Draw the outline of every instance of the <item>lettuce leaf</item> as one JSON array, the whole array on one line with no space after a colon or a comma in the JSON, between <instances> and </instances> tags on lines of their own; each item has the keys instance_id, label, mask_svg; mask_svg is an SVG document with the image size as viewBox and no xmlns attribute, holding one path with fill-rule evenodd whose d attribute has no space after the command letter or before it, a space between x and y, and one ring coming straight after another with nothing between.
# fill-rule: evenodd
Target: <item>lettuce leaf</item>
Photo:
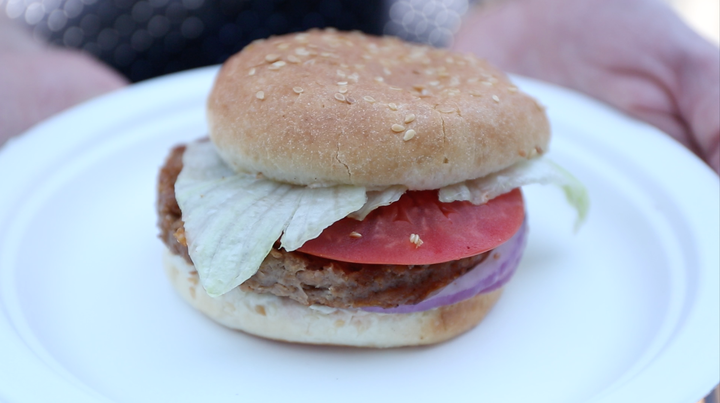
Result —
<instances>
[{"instance_id":1,"label":"lettuce leaf","mask_svg":"<svg viewBox=\"0 0 720 403\"><path fill-rule=\"evenodd\" d=\"M576 231L585 221L589 207L589 197L586 189L580 181L567 171L550 160L542 158L524 161L497 172L484 177L447 186L439 190L439 198L440 202L467 201L477 205L484 203L515 188L531 184L553 184L561 187L570 205L574 207L577 212L577 218L575 224Z\"/></svg>"},{"instance_id":2,"label":"lettuce leaf","mask_svg":"<svg viewBox=\"0 0 720 403\"><path fill-rule=\"evenodd\" d=\"M401 196L407 191L407 187L399 185L395 185L380 191L367 191L367 201L362 208L350 214L348 217L361 221L371 212L377 208L383 206L387 206L400 199Z\"/></svg>"},{"instance_id":3,"label":"lettuce leaf","mask_svg":"<svg viewBox=\"0 0 720 403\"><path fill-rule=\"evenodd\" d=\"M311 188L280 183L243 173L236 173L220 159L211 142L188 144L183 157L183 168L175 184L176 198L182 212L189 254L198 272L202 284L210 296L219 296L236 287L256 273L262 262L278 239L286 250L295 250L308 240L317 237L322 230L362 207L366 201L365 189L361 187L341 186L326 188Z\"/></svg>"},{"instance_id":4,"label":"lettuce leaf","mask_svg":"<svg viewBox=\"0 0 720 403\"><path fill-rule=\"evenodd\" d=\"M365 203L366 197L365 188L352 186L336 186L312 189L297 187L301 197L296 211L286 229L281 241L282 246L285 250L292 251L298 249L307 241L318 237L323 230L346 216L352 211Z\"/></svg>"}]
</instances>

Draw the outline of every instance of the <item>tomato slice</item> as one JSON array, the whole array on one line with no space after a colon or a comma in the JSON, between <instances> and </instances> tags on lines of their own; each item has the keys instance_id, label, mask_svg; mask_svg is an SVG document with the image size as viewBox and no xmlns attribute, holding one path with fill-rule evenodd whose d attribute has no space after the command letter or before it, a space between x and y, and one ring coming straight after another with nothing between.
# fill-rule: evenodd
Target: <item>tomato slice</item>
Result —
<instances>
[{"instance_id":1,"label":"tomato slice","mask_svg":"<svg viewBox=\"0 0 720 403\"><path fill-rule=\"evenodd\" d=\"M396 203L373 210L363 221L346 218L325 229L318 238L306 242L298 251L312 255L340 261L371 264L393 264L412 265L441 263L479 254L494 248L511 238L519 229L524 219L524 203L521 190L515 189L482 205L474 205L468 202L443 203L438 200L437 191L420 191L406 192ZM411 241L411 234L417 234L422 242L419 247Z\"/></svg>"}]
</instances>

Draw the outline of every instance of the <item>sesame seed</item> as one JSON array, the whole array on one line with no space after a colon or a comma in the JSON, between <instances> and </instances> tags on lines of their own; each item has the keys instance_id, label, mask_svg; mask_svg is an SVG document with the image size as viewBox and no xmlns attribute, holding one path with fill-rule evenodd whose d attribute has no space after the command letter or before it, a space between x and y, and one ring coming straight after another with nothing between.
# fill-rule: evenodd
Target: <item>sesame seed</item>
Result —
<instances>
[{"instance_id":1,"label":"sesame seed","mask_svg":"<svg viewBox=\"0 0 720 403\"><path fill-rule=\"evenodd\" d=\"M418 234L411 234L410 237L410 242L414 244L416 248L420 247L423 243Z\"/></svg>"},{"instance_id":2,"label":"sesame seed","mask_svg":"<svg viewBox=\"0 0 720 403\"><path fill-rule=\"evenodd\" d=\"M450 106L442 106L437 109L437 110L442 113L451 113L455 112L455 108Z\"/></svg>"},{"instance_id":3,"label":"sesame seed","mask_svg":"<svg viewBox=\"0 0 720 403\"><path fill-rule=\"evenodd\" d=\"M356 82L357 84L359 77L358 73L352 73L352 74L348 76L348 78Z\"/></svg>"},{"instance_id":4,"label":"sesame seed","mask_svg":"<svg viewBox=\"0 0 720 403\"><path fill-rule=\"evenodd\" d=\"M250 76L254 75L256 72L256 68L251 68L248 74Z\"/></svg>"},{"instance_id":5,"label":"sesame seed","mask_svg":"<svg viewBox=\"0 0 720 403\"><path fill-rule=\"evenodd\" d=\"M388 106L391 110L396 111L398 108L396 104L394 103L389 103Z\"/></svg>"},{"instance_id":6,"label":"sesame seed","mask_svg":"<svg viewBox=\"0 0 720 403\"><path fill-rule=\"evenodd\" d=\"M263 91L257 91L255 95L257 99L262 100L264 99L265 95Z\"/></svg>"},{"instance_id":7,"label":"sesame seed","mask_svg":"<svg viewBox=\"0 0 720 403\"><path fill-rule=\"evenodd\" d=\"M366 60L371 60L372 58L372 56L365 54L361 56L363 57L362 58Z\"/></svg>"},{"instance_id":8,"label":"sesame seed","mask_svg":"<svg viewBox=\"0 0 720 403\"><path fill-rule=\"evenodd\" d=\"M439 85L439 81L432 81L428 83L430 86L435 86Z\"/></svg>"},{"instance_id":9,"label":"sesame seed","mask_svg":"<svg viewBox=\"0 0 720 403\"><path fill-rule=\"evenodd\" d=\"M315 59L310 59L303 62L303 65L314 65L315 63Z\"/></svg>"},{"instance_id":10,"label":"sesame seed","mask_svg":"<svg viewBox=\"0 0 720 403\"><path fill-rule=\"evenodd\" d=\"M499 103L500 101L499 97L497 95L493 95L492 98L496 103Z\"/></svg>"},{"instance_id":11,"label":"sesame seed","mask_svg":"<svg viewBox=\"0 0 720 403\"><path fill-rule=\"evenodd\" d=\"M378 82L383 82L384 80L384 78L379 76L378 76L373 79Z\"/></svg>"},{"instance_id":12,"label":"sesame seed","mask_svg":"<svg viewBox=\"0 0 720 403\"><path fill-rule=\"evenodd\" d=\"M406 116L404 120L404 123L409 123L415 120L416 116L414 114L410 114Z\"/></svg>"},{"instance_id":13,"label":"sesame seed","mask_svg":"<svg viewBox=\"0 0 720 403\"><path fill-rule=\"evenodd\" d=\"M471 78L466 81L469 83L475 83L479 81L479 78L475 77Z\"/></svg>"},{"instance_id":14,"label":"sesame seed","mask_svg":"<svg viewBox=\"0 0 720 403\"><path fill-rule=\"evenodd\" d=\"M498 82L498 79L496 78L491 76L486 80L492 83L494 83Z\"/></svg>"},{"instance_id":15,"label":"sesame seed","mask_svg":"<svg viewBox=\"0 0 720 403\"><path fill-rule=\"evenodd\" d=\"M288 49L289 45L288 43L280 43L275 46L279 49L282 50Z\"/></svg>"},{"instance_id":16,"label":"sesame seed","mask_svg":"<svg viewBox=\"0 0 720 403\"><path fill-rule=\"evenodd\" d=\"M301 62L301 60L295 56L293 55L289 55L288 57L287 55L287 60L292 63L294 63L296 64Z\"/></svg>"},{"instance_id":17,"label":"sesame seed","mask_svg":"<svg viewBox=\"0 0 720 403\"><path fill-rule=\"evenodd\" d=\"M337 74L339 77L343 77L343 78L347 75L341 70L337 70Z\"/></svg>"},{"instance_id":18,"label":"sesame seed","mask_svg":"<svg viewBox=\"0 0 720 403\"><path fill-rule=\"evenodd\" d=\"M280 55L274 54L269 54L265 56L265 60L270 63L272 63L280 59Z\"/></svg>"},{"instance_id":19,"label":"sesame seed","mask_svg":"<svg viewBox=\"0 0 720 403\"><path fill-rule=\"evenodd\" d=\"M416 133L416 131L412 129L410 129L406 131L403 137L403 140L406 141L410 140L415 137Z\"/></svg>"},{"instance_id":20,"label":"sesame seed","mask_svg":"<svg viewBox=\"0 0 720 403\"><path fill-rule=\"evenodd\" d=\"M352 104L356 103L356 100L352 97L348 96L346 99L347 103Z\"/></svg>"},{"instance_id":21,"label":"sesame seed","mask_svg":"<svg viewBox=\"0 0 720 403\"><path fill-rule=\"evenodd\" d=\"M299 87L294 87L293 90L295 93L299 94L303 92L304 92L303 88Z\"/></svg>"},{"instance_id":22,"label":"sesame seed","mask_svg":"<svg viewBox=\"0 0 720 403\"><path fill-rule=\"evenodd\" d=\"M325 57L332 57L333 55L332 53L328 52L324 52L320 53L320 56Z\"/></svg>"},{"instance_id":23,"label":"sesame seed","mask_svg":"<svg viewBox=\"0 0 720 403\"><path fill-rule=\"evenodd\" d=\"M337 82L337 85L339 85L343 86L348 84L348 82L346 81L340 81L342 82Z\"/></svg>"},{"instance_id":24,"label":"sesame seed","mask_svg":"<svg viewBox=\"0 0 720 403\"><path fill-rule=\"evenodd\" d=\"M392 86L390 86L389 89L394 90L401 91L402 89L403 88Z\"/></svg>"},{"instance_id":25,"label":"sesame seed","mask_svg":"<svg viewBox=\"0 0 720 403\"><path fill-rule=\"evenodd\" d=\"M443 72L439 72L438 75L440 77L448 77L449 75L449 73L445 71L441 71Z\"/></svg>"},{"instance_id":26,"label":"sesame seed","mask_svg":"<svg viewBox=\"0 0 720 403\"><path fill-rule=\"evenodd\" d=\"M481 83L486 86L492 86L493 84L492 82L486 81L482 81Z\"/></svg>"},{"instance_id":27,"label":"sesame seed","mask_svg":"<svg viewBox=\"0 0 720 403\"><path fill-rule=\"evenodd\" d=\"M355 231L353 231L348 235L352 238L361 238L362 236L361 234Z\"/></svg>"},{"instance_id":28,"label":"sesame seed","mask_svg":"<svg viewBox=\"0 0 720 403\"><path fill-rule=\"evenodd\" d=\"M406 129L405 128L403 125L397 124L393 124L391 128L394 132L402 132Z\"/></svg>"},{"instance_id":29,"label":"sesame seed","mask_svg":"<svg viewBox=\"0 0 720 403\"><path fill-rule=\"evenodd\" d=\"M277 61L273 63L268 67L268 68L272 70L277 70L282 67L286 65L286 62L282 61Z\"/></svg>"},{"instance_id":30,"label":"sesame seed","mask_svg":"<svg viewBox=\"0 0 720 403\"><path fill-rule=\"evenodd\" d=\"M338 92L343 94L346 93L347 93L348 89L346 86L341 86L338 90Z\"/></svg>"},{"instance_id":31,"label":"sesame seed","mask_svg":"<svg viewBox=\"0 0 720 403\"><path fill-rule=\"evenodd\" d=\"M346 101L346 99L344 95L339 93L336 93L334 96L335 99L342 102Z\"/></svg>"},{"instance_id":32,"label":"sesame seed","mask_svg":"<svg viewBox=\"0 0 720 403\"><path fill-rule=\"evenodd\" d=\"M507 88L509 92L517 92L518 90L518 88L516 87L509 87Z\"/></svg>"},{"instance_id":33,"label":"sesame seed","mask_svg":"<svg viewBox=\"0 0 720 403\"><path fill-rule=\"evenodd\" d=\"M387 67L383 68L383 71L385 75L391 75L391 71L387 68L385 68Z\"/></svg>"},{"instance_id":34,"label":"sesame seed","mask_svg":"<svg viewBox=\"0 0 720 403\"><path fill-rule=\"evenodd\" d=\"M300 47L295 49L295 54L299 56L307 56L309 55L309 51L307 49L303 47Z\"/></svg>"},{"instance_id":35,"label":"sesame seed","mask_svg":"<svg viewBox=\"0 0 720 403\"><path fill-rule=\"evenodd\" d=\"M364 96L363 98L366 102L373 103L377 101L372 97L370 96Z\"/></svg>"}]
</instances>

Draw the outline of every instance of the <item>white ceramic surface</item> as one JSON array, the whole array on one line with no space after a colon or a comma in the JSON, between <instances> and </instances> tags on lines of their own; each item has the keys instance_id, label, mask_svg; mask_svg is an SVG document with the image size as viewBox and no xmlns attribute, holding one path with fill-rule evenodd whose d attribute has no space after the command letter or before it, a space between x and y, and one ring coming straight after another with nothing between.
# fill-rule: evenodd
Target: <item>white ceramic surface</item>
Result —
<instances>
[{"instance_id":1,"label":"white ceramic surface","mask_svg":"<svg viewBox=\"0 0 720 403\"><path fill-rule=\"evenodd\" d=\"M548 107L555 135L549 156L586 183L593 201L588 221L578 234L572 233L573 213L556 188L529 187L526 191L531 231L526 256L500 302L480 326L455 340L436 346L385 351L294 345L263 340L221 327L188 307L171 289L163 277L154 208L157 171L172 145L205 135L204 102L216 71L213 67L153 80L80 105L39 125L0 150L0 400L15 402L151 402L324 401L533 402L537 403L618 402L688 403L697 401L720 380L720 260L719 178L695 157L661 133L574 92L522 78L515 80Z\"/></svg>"}]
</instances>

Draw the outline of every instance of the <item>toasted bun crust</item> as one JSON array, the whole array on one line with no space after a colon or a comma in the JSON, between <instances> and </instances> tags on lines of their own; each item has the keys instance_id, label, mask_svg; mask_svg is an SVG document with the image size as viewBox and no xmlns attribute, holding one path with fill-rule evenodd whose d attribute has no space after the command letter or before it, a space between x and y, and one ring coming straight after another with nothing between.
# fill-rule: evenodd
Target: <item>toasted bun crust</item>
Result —
<instances>
[{"instance_id":1,"label":"toasted bun crust","mask_svg":"<svg viewBox=\"0 0 720 403\"><path fill-rule=\"evenodd\" d=\"M336 309L324 312L301 305L291 300L272 295L244 292L236 288L218 298L209 297L200 284L196 270L181 257L165 249L164 264L167 275L175 289L186 301L212 319L228 327L266 338L289 342L383 348L431 344L440 342L461 334L477 325L500 297L501 289L474 297L456 304L427 311L407 314L384 314Z\"/></svg>"},{"instance_id":2,"label":"toasted bun crust","mask_svg":"<svg viewBox=\"0 0 720 403\"><path fill-rule=\"evenodd\" d=\"M374 188L403 184L412 190L431 189L487 175L544 151L549 141L549 123L542 107L533 99L517 90L504 74L476 57L407 43L388 37L373 37L358 33L340 33L329 30L282 36L255 42L228 60L220 71L208 102L209 132L222 157L237 170L260 172L271 179L302 185L349 184Z\"/></svg>"}]
</instances>

